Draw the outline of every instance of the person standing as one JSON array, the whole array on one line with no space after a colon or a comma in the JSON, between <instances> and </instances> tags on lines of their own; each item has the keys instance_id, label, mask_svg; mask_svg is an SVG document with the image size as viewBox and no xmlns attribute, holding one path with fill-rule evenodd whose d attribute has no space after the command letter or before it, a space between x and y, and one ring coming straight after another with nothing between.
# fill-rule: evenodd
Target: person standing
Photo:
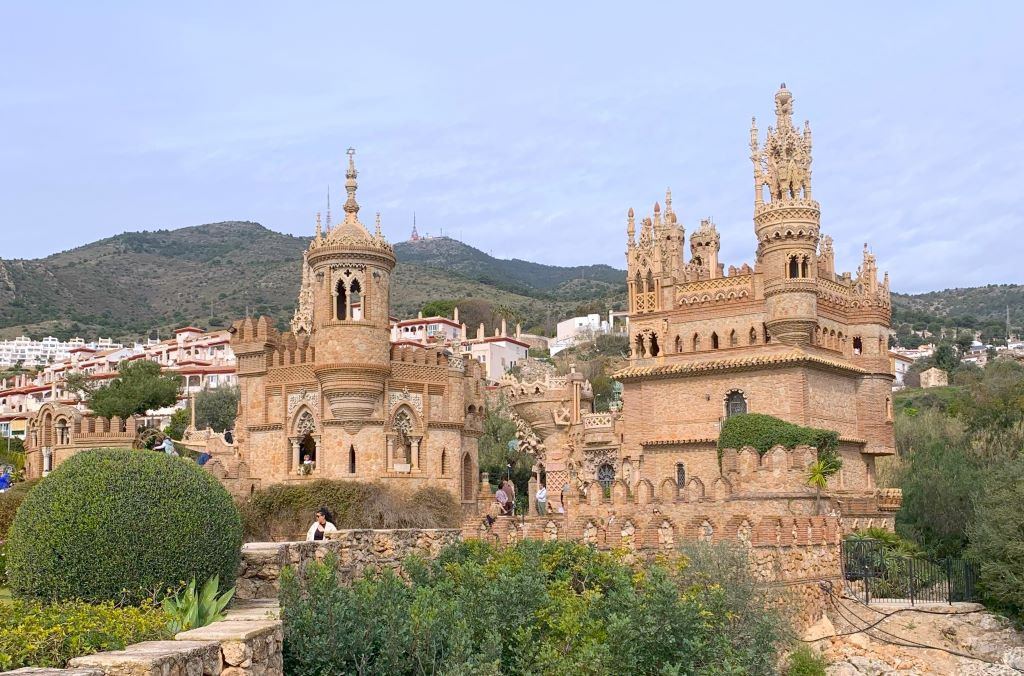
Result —
<instances>
[{"instance_id":1,"label":"person standing","mask_svg":"<svg viewBox=\"0 0 1024 676\"><path fill-rule=\"evenodd\" d=\"M545 516L546 514L547 492L545 484L541 484L539 487L535 497L538 516Z\"/></svg>"}]
</instances>

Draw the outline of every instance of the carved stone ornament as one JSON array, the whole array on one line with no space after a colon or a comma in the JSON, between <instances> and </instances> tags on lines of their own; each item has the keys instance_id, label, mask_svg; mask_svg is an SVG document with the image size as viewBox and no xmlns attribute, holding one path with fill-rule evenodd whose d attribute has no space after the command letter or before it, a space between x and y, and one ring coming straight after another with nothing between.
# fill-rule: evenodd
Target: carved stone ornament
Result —
<instances>
[{"instance_id":1,"label":"carved stone ornament","mask_svg":"<svg viewBox=\"0 0 1024 676\"><path fill-rule=\"evenodd\" d=\"M305 411L300 416L296 425L296 433L301 436L314 433L316 429L315 422L309 411Z\"/></svg>"},{"instance_id":2,"label":"carved stone ornament","mask_svg":"<svg viewBox=\"0 0 1024 676\"><path fill-rule=\"evenodd\" d=\"M393 409L398 405L402 403L406 403L412 407L419 415L423 415L423 395L420 393L410 393L407 387L401 391L395 391L389 392L388 401L389 409Z\"/></svg>"},{"instance_id":3,"label":"carved stone ornament","mask_svg":"<svg viewBox=\"0 0 1024 676\"><path fill-rule=\"evenodd\" d=\"M292 415L298 407L304 403L314 409L317 407L319 397L318 392L303 390L299 392L289 394L287 400L287 412L288 416Z\"/></svg>"}]
</instances>

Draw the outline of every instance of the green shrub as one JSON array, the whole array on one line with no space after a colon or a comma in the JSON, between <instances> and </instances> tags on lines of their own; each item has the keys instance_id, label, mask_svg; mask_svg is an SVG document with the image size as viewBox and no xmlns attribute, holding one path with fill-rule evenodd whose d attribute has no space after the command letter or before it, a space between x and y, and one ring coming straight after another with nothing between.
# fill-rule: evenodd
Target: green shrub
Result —
<instances>
[{"instance_id":1,"label":"green shrub","mask_svg":"<svg viewBox=\"0 0 1024 676\"><path fill-rule=\"evenodd\" d=\"M827 662L821 655L811 648L802 644L789 655L787 668L785 672L787 676L825 676L826 672Z\"/></svg>"},{"instance_id":2,"label":"green shrub","mask_svg":"<svg viewBox=\"0 0 1024 676\"><path fill-rule=\"evenodd\" d=\"M968 528L970 542L969 553L979 566L979 589L985 603L1019 619L1024 619L1024 579L1021 574L1024 569L1024 518L1021 513L1021 505L1024 501L1024 457L985 472L974 496L974 513Z\"/></svg>"},{"instance_id":3,"label":"green shrub","mask_svg":"<svg viewBox=\"0 0 1024 676\"><path fill-rule=\"evenodd\" d=\"M0 671L29 667L63 668L69 659L98 652L123 649L127 645L141 641L169 639L168 618L162 611L145 602L141 607L116 608L112 603L94 604L71 602L49 605L33 602L15 601L4 606L0 616Z\"/></svg>"},{"instance_id":4,"label":"green shrub","mask_svg":"<svg viewBox=\"0 0 1024 676\"><path fill-rule=\"evenodd\" d=\"M235 586L218 596L219 582L218 575L208 579L198 591L194 577L187 587L176 595L164 597L161 607L170 618L170 630L172 634L208 625L226 618L224 611L234 594Z\"/></svg>"},{"instance_id":5,"label":"green shrub","mask_svg":"<svg viewBox=\"0 0 1024 676\"><path fill-rule=\"evenodd\" d=\"M445 549L435 561L407 560L409 584L389 572L359 580L349 586L339 583L334 560L308 564L300 578L291 567L282 572L281 597L285 634L285 672L299 676L328 673L394 674L449 673L558 674L775 674L779 646L790 637L787 625L751 578L744 553L696 544L689 559L635 568L614 555L578 543L529 541L500 550L478 540Z\"/></svg>"},{"instance_id":6,"label":"green shrub","mask_svg":"<svg viewBox=\"0 0 1024 676\"><path fill-rule=\"evenodd\" d=\"M452 528L460 526L462 517L461 506L450 492L438 487L424 487L414 491L404 491L379 483L321 479L297 484L277 484L257 491L241 505L245 539L251 541L303 539L317 509L324 507L329 508L337 528Z\"/></svg>"},{"instance_id":7,"label":"green shrub","mask_svg":"<svg viewBox=\"0 0 1024 676\"><path fill-rule=\"evenodd\" d=\"M734 449L738 451L746 446L754 447L762 456L777 444L789 450L802 445L817 448L818 458L832 462L836 472L842 466L838 454L839 435L836 431L800 426L766 414L749 413L731 416L723 423L718 442L719 459L725 449Z\"/></svg>"},{"instance_id":8,"label":"green shrub","mask_svg":"<svg viewBox=\"0 0 1024 676\"><path fill-rule=\"evenodd\" d=\"M8 573L15 596L50 600L121 601L134 602L180 588L192 577L203 579L219 574L222 580L234 581L240 558L241 532L240 516L229 494L214 477L189 460L146 451L98 450L81 452L61 464L31 491L16 514L8 545Z\"/></svg>"},{"instance_id":9,"label":"green shrub","mask_svg":"<svg viewBox=\"0 0 1024 676\"><path fill-rule=\"evenodd\" d=\"M16 511L31 489L37 484L39 480L32 480L14 484L9 490L0 495L0 541L6 540L10 527L13 522Z\"/></svg>"},{"instance_id":10,"label":"green shrub","mask_svg":"<svg viewBox=\"0 0 1024 676\"><path fill-rule=\"evenodd\" d=\"M6 543L0 540L0 589L8 587L7 566Z\"/></svg>"}]
</instances>

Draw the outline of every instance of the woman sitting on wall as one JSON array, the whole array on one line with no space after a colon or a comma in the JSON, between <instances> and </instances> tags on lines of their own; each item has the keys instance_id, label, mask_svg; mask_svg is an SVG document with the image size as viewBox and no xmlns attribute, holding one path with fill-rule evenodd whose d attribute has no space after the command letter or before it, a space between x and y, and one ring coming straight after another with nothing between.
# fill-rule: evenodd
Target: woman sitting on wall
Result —
<instances>
[{"instance_id":1,"label":"woman sitting on wall","mask_svg":"<svg viewBox=\"0 0 1024 676\"><path fill-rule=\"evenodd\" d=\"M320 541L325 539L325 534L338 530L332 522L332 516L326 507L321 507L315 514L315 521L308 530L306 540L309 541Z\"/></svg>"}]
</instances>

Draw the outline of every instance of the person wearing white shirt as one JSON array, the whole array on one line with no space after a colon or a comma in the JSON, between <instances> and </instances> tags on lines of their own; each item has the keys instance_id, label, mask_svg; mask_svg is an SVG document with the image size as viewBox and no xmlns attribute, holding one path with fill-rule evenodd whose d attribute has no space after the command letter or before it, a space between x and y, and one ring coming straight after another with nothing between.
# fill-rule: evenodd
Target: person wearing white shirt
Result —
<instances>
[{"instance_id":1,"label":"person wearing white shirt","mask_svg":"<svg viewBox=\"0 0 1024 676\"><path fill-rule=\"evenodd\" d=\"M321 541L325 539L326 533L336 532L338 530L331 521L331 515L327 508L320 508L315 515L315 521L308 530L306 540L309 541Z\"/></svg>"}]
</instances>

